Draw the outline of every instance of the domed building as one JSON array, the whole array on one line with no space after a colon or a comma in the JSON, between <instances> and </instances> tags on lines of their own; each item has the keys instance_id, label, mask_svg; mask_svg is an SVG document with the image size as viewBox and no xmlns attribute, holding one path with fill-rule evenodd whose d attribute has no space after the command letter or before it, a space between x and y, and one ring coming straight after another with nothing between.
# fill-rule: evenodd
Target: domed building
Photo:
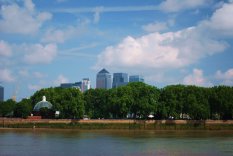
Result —
<instances>
[{"instance_id":1,"label":"domed building","mask_svg":"<svg viewBox=\"0 0 233 156\"><path fill-rule=\"evenodd\" d=\"M51 109L52 108L52 104L50 102L46 101L46 97L44 95L42 98L42 101L38 102L34 107L33 111L35 112L39 112L41 108L46 108Z\"/></svg>"}]
</instances>

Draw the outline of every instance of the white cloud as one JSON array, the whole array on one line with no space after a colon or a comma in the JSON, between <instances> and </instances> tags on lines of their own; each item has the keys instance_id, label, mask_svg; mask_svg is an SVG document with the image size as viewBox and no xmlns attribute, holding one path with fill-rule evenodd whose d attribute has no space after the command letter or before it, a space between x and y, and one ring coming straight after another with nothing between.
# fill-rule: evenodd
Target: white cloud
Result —
<instances>
[{"instance_id":1,"label":"white cloud","mask_svg":"<svg viewBox=\"0 0 233 156\"><path fill-rule=\"evenodd\" d=\"M14 82L15 80L15 79L12 74L10 70L6 69L0 69L0 74L1 74L0 78L0 82Z\"/></svg>"},{"instance_id":2,"label":"white cloud","mask_svg":"<svg viewBox=\"0 0 233 156\"><path fill-rule=\"evenodd\" d=\"M229 69L225 72L223 72L219 70L216 72L215 77L217 79L222 81L221 84L233 86L233 68Z\"/></svg>"},{"instance_id":3,"label":"white cloud","mask_svg":"<svg viewBox=\"0 0 233 156\"><path fill-rule=\"evenodd\" d=\"M168 26L166 22L154 22L156 23L152 23L142 26L143 30L147 31L148 32L160 32L168 29Z\"/></svg>"},{"instance_id":4,"label":"white cloud","mask_svg":"<svg viewBox=\"0 0 233 156\"><path fill-rule=\"evenodd\" d=\"M34 80L36 77L36 79L40 79L41 81L41 79L46 77L47 75L43 73L35 71L36 72L31 72L26 69L20 69L18 72L19 76L21 76L21 78L30 78Z\"/></svg>"},{"instance_id":5,"label":"white cloud","mask_svg":"<svg viewBox=\"0 0 233 156\"><path fill-rule=\"evenodd\" d=\"M32 34L37 32L44 22L52 18L52 16L50 13L46 12L36 13L34 6L35 6L31 0L25 0L24 3L24 7L20 7L16 4L14 3L9 5L5 5L1 6L0 15L1 15L0 24L0 32L9 33L29 34Z\"/></svg>"},{"instance_id":6,"label":"white cloud","mask_svg":"<svg viewBox=\"0 0 233 156\"><path fill-rule=\"evenodd\" d=\"M54 82L54 85L59 86L60 86L61 83L68 83L69 82L68 78L67 78L63 75L61 73L61 76L60 74Z\"/></svg>"},{"instance_id":7,"label":"white cloud","mask_svg":"<svg viewBox=\"0 0 233 156\"><path fill-rule=\"evenodd\" d=\"M167 12L177 12L190 9L196 9L200 7L206 6L212 3L213 0L165 0L158 6L154 5L136 6L129 6L105 7L99 7L103 13L110 12L122 12L149 11L154 11L161 10ZM96 7L76 7L71 8L63 8L50 10L53 12L72 13L72 14L81 13L96 13Z\"/></svg>"},{"instance_id":8,"label":"white cloud","mask_svg":"<svg viewBox=\"0 0 233 156\"><path fill-rule=\"evenodd\" d=\"M227 3L223 4L221 8L220 8L215 11L210 19L211 20L203 21L200 26L201 27L207 28L211 29L209 31L213 32L218 35L221 36L233 36L233 20L230 19L232 19L233 11L233 3Z\"/></svg>"},{"instance_id":9,"label":"white cloud","mask_svg":"<svg viewBox=\"0 0 233 156\"><path fill-rule=\"evenodd\" d=\"M46 77L46 75L40 72L33 72L33 76L36 78L40 79Z\"/></svg>"},{"instance_id":10,"label":"white cloud","mask_svg":"<svg viewBox=\"0 0 233 156\"><path fill-rule=\"evenodd\" d=\"M135 11L133 12L138 11L148 11L159 10L158 6L149 5L147 6L126 6L110 7L99 7L101 8L101 12L105 12L103 13L110 12L128 12ZM79 8L70 8L54 9L50 11L54 12L69 13L75 14L78 13L95 13L96 11L96 7L81 7Z\"/></svg>"},{"instance_id":11,"label":"white cloud","mask_svg":"<svg viewBox=\"0 0 233 156\"><path fill-rule=\"evenodd\" d=\"M160 10L167 12L177 12L190 9L193 9L203 6L210 4L210 2L213 0L166 0L160 4Z\"/></svg>"},{"instance_id":12,"label":"white cloud","mask_svg":"<svg viewBox=\"0 0 233 156\"><path fill-rule=\"evenodd\" d=\"M35 5L34 4L32 1L33 0L24 0L24 2L25 8L31 12L35 11L34 10Z\"/></svg>"},{"instance_id":13,"label":"white cloud","mask_svg":"<svg viewBox=\"0 0 233 156\"><path fill-rule=\"evenodd\" d=\"M222 52L228 47L225 43L217 41L207 37L202 36L202 34L198 34L197 29L194 27L175 32L170 32L161 34L159 33L152 33L148 35L143 36L139 38L134 38L130 36L126 37L122 42L115 46L109 46L98 56L98 60L96 66L97 68L106 67L114 67L120 68L124 67L129 68L178 68L187 66L194 63L200 59L205 57L217 53Z\"/></svg>"},{"instance_id":14,"label":"white cloud","mask_svg":"<svg viewBox=\"0 0 233 156\"><path fill-rule=\"evenodd\" d=\"M217 28L221 24L215 25L213 24L218 21L223 25L220 32L229 31L233 32L233 25L231 20L222 20L219 16L224 14L227 18L228 17L232 16L231 10L232 4L224 4L223 7L216 10L209 20L202 21L196 26L180 30L181 31L162 33L152 33L136 38L129 36L123 39L118 45L106 47L104 51L99 54L95 68L98 69L104 67L112 69L117 69L128 68L128 70L135 68L140 69L144 69L148 70L151 68L152 70L165 69L173 69L177 68L186 67L197 62L201 59L218 53L224 52L230 45L222 38L212 34L216 34L216 29L214 31L211 27Z\"/></svg>"},{"instance_id":15,"label":"white cloud","mask_svg":"<svg viewBox=\"0 0 233 156\"><path fill-rule=\"evenodd\" d=\"M100 14L104 9L104 7L96 7L95 10L94 14L94 18L93 22L96 23L98 23L100 19Z\"/></svg>"},{"instance_id":16,"label":"white cloud","mask_svg":"<svg viewBox=\"0 0 233 156\"><path fill-rule=\"evenodd\" d=\"M62 43L64 42L66 37L66 33L64 31L55 29L54 30L52 29L48 29L44 36L43 37L41 41L44 42L51 42L58 43Z\"/></svg>"},{"instance_id":17,"label":"white cloud","mask_svg":"<svg viewBox=\"0 0 233 156\"><path fill-rule=\"evenodd\" d=\"M24 69L22 69L18 71L18 74L23 77L26 78L24 77L29 77L30 74L29 74L28 70Z\"/></svg>"},{"instance_id":18,"label":"white cloud","mask_svg":"<svg viewBox=\"0 0 233 156\"><path fill-rule=\"evenodd\" d=\"M80 57L95 58L96 58L96 55L95 54L85 53L87 52L82 52L82 50L88 49L92 49L98 46L98 44L96 43L90 43L88 46L88 44L83 46L75 47L68 49L64 49L66 50L59 51L59 54L65 56Z\"/></svg>"},{"instance_id":19,"label":"white cloud","mask_svg":"<svg viewBox=\"0 0 233 156\"><path fill-rule=\"evenodd\" d=\"M41 40L41 42L48 43L63 43L67 40L73 37L78 37L83 33L87 31L87 24L90 22L86 21L81 21L78 25L72 26L68 26L64 28L60 29L51 28L46 31Z\"/></svg>"},{"instance_id":20,"label":"white cloud","mask_svg":"<svg viewBox=\"0 0 233 156\"><path fill-rule=\"evenodd\" d=\"M204 77L203 72L201 69L193 69L193 73L184 77L183 83L187 85L191 85L204 86L212 86L212 84Z\"/></svg>"},{"instance_id":21,"label":"white cloud","mask_svg":"<svg viewBox=\"0 0 233 156\"><path fill-rule=\"evenodd\" d=\"M54 44L48 44L44 46L40 44L35 44L33 45L24 45L23 48L26 53L24 57L24 61L27 63L32 64L38 64L49 63L56 57L57 53L57 46Z\"/></svg>"},{"instance_id":22,"label":"white cloud","mask_svg":"<svg viewBox=\"0 0 233 156\"><path fill-rule=\"evenodd\" d=\"M6 42L2 40L0 40L0 56L11 56L12 55L12 51L10 45Z\"/></svg>"},{"instance_id":23,"label":"white cloud","mask_svg":"<svg viewBox=\"0 0 233 156\"><path fill-rule=\"evenodd\" d=\"M43 87L39 85L35 85L29 84L28 87L29 90L36 91L41 89Z\"/></svg>"}]
</instances>

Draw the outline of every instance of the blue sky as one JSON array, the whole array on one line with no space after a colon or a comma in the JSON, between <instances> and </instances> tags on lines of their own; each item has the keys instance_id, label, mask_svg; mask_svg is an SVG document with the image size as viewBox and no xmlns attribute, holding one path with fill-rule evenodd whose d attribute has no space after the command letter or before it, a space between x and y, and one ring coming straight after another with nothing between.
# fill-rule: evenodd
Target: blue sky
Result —
<instances>
[{"instance_id":1,"label":"blue sky","mask_svg":"<svg viewBox=\"0 0 233 156\"><path fill-rule=\"evenodd\" d=\"M0 0L0 80L1 84L5 89L5 100L16 94L18 100L32 95L35 91L45 87L53 87L65 82L75 82L79 81L83 78L90 78L92 86L95 89L95 81L96 73L104 67L111 73L118 72L126 72L130 74L139 74L144 76L146 83L160 87L172 84L182 84L203 86L207 87L217 85L233 85L233 22L232 18L233 12L233 0L132 0L54 0L48 1L24 0Z\"/></svg>"}]
</instances>

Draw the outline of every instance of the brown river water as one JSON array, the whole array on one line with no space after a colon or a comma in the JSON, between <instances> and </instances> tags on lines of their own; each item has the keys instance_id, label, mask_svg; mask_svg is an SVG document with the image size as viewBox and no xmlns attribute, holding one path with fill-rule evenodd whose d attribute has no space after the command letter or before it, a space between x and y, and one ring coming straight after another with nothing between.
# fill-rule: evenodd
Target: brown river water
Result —
<instances>
[{"instance_id":1,"label":"brown river water","mask_svg":"<svg viewBox=\"0 0 233 156\"><path fill-rule=\"evenodd\" d=\"M164 131L142 130L69 130L47 129L0 129L0 156L233 156L233 131Z\"/></svg>"}]
</instances>

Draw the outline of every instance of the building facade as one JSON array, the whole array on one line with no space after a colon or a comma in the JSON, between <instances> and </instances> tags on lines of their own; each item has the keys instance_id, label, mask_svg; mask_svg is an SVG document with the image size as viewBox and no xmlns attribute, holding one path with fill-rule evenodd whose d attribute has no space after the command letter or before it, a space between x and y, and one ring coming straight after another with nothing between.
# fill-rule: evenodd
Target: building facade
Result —
<instances>
[{"instance_id":1,"label":"building facade","mask_svg":"<svg viewBox=\"0 0 233 156\"><path fill-rule=\"evenodd\" d=\"M130 76L129 77L129 82L144 82L144 80L143 76L139 75L132 75Z\"/></svg>"},{"instance_id":2,"label":"building facade","mask_svg":"<svg viewBox=\"0 0 233 156\"><path fill-rule=\"evenodd\" d=\"M4 87L0 86L0 101L4 101Z\"/></svg>"},{"instance_id":3,"label":"building facade","mask_svg":"<svg viewBox=\"0 0 233 156\"><path fill-rule=\"evenodd\" d=\"M111 89L112 87L112 79L111 75L106 69L102 69L101 71L97 73L96 80L96 88Z\"/></svg>"},{"instance_id":4,"label":"building facade","mask_svg":"<svg viewBox=\"0 0 233 156\"><path fill-rule=\"evenodd\" d=\"M80 88L80 86L76 83L63 83L59 85L61 86L59 87L64 88Z\"/></svg>"},{"instance_id":5,"label":"building facade","mask_svg":"<svg viewBox=\"0 0 233 156\"><path fill-rule=\"evenodd\" d=\"M126 73L114 73L113 76L113 80L112 87L115 88L122 86L123 86L127 85L129 81L128 78L128 74Z\"/></svg>"},{"instance_id":6,"label":"building facade","mask_svg":"<svg viewBox=\"0 0 233 156\"><path fill-rule=\"evenodd\" d=\"M91 87L91 83L89 79L90 78L85 78L82 80L81 91L84 92L90 89Z\"/></svg>"},{"instance_id":7,"label":"building facade","mask_svg":"<svg viewBox=\"0 0 233 156\"><path fill-rule=\"evenodd\" d=\"M91 84L89 78L84 78L82 81L73 83L64 83L60 84L60 87L63 88L74 88L78 89L83 92L84 92L90 89L91 88Z\"/></svg>"}]
</instances>

